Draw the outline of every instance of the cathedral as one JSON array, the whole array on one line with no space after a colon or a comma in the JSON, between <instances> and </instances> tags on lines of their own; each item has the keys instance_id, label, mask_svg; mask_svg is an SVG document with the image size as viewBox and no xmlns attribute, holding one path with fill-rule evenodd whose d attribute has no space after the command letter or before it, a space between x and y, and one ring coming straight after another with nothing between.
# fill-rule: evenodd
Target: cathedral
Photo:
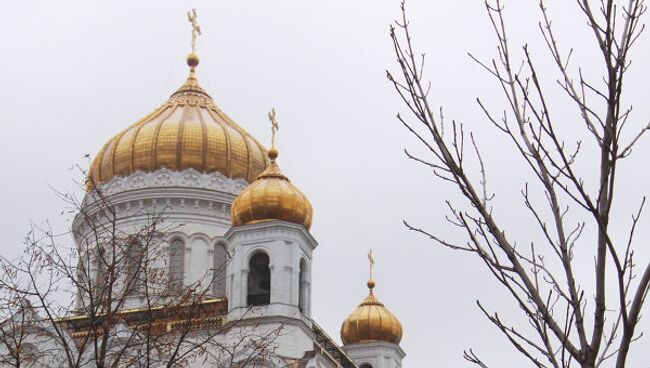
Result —
<instances>
[{"instance_id":1,"label":"cathedral","mask_svg":"<svg viewBox=\"0 0 650 368\"><path fill-rule=\"evenodd\" d=\"M194 45L199 31L195 14L188 13L193 29L193 48L187 58L188 78L162 105L109 139L95 157L88 172L86 193L71 229L79 252L79 280L89 280L87 284L121 291L122 298L110 300L108 310L117 305L115 322L107 323L106 310L93 318L83 311L96 304L95 293L79 285L75 303L78 313L57 319L56 326L43 326L37 336L27 336L33 349L71 355L71 347L60 348L43 336L66 335L60 339L79 349L92 340L93 329L99 324L111 331L108 347L129 345L135 330L139 339L148 339L155 329L172 336L187 335L183 343L194 351L170 366L209 367L318 367L400 368L405 354L400 345L403 331L399 321L374 293L375 282L372 278L372 255L367 296L360 301L336 301L349 304L352 311L342 322L340 333L342 347L312 319L312 293L311 272L318 242L310 232L314 212L309 200L280 170L281 156L275 145L275 134L278 124L274 110L269 114L273 135L271 147L267 148L223 112L201 86L197 78L199 61ZM106 243L116 243L118 238L130 245L124 263L107 263ZM143 353L133 354L129 363L115 366L158 366L143 363ZM48 364L66 366L65 359L49 356ZM88 353L87 366L93 366L93 353ZM30 319L37 325L40 318L36 314ZM32 359L26 366L36 366L36 359ZM108 278L110 272L120 276ZM151 246L156 240L160 247Z\"/></svg>"}]
</instances>

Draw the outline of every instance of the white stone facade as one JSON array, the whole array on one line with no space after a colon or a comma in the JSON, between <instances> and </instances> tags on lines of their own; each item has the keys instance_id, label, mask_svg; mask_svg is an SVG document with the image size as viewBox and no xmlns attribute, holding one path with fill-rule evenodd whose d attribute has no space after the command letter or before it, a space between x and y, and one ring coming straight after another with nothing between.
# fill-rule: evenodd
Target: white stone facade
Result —
<instances>
[{"instance_id":1,"label":"white stone facade","mask_svg":"<svg viewBox=\"0 0 650 368\"><path fill-rule=\"evenodd\" d=\"M164 236L161 247L164 253L174 241L182 242L184 253L180 270L171 271L169 261L163 257L159 257L159 267L166 272L175 272L180 275L182 285L195 285L200 284L213 290L209 295L215 297L225 297L225 278L227 259L227 252L222 250L227 246L223 236L230 227L230 206L235 197L248 184L240 179L230 179L217 172L207 174L191 169L180 172L163 169L151 173L137 172L127 177L118 177L101 186L101 196L97 195L87 194L82 203L80 212L73 223L72 230L75 240L82 251L98 243L96 224L114 222L116 229L105 236L110 237L117 233L137 233L157 219L162 219L163 223L159 227ZM136 308L144 306L144 300L135 294L127 307ZM107 204L115 213L114 217L106 214ZM102 228L100 232L109 232ZM210 285L215 282L222 285Z\"/></svg>"},{"instance_id":2,"label":"white stone facade","mask_svg":"<svg viewBox=\"0 0 650 368\"><path fill-rule=\"evenodd\" d=\"M252 364L256 367L286 367L292 364L302 368L353 368L367 362L374 368L399 368L404 354L398 345L381 343L351 345L341 348L311 320L311 276L313 253L318 244L303 225L275 220L231 228L230 207L237 194L248 184L240 179L229 179L218 173L205 174L192 169L179 172L162 169L151 173L137 172L125 177L114 178L102 186L98 194L87 194L73 223L72 230L81 258L98 250L104 240L129 236L159 220L155 231L160 231L159 248L163 256L155 259L147 268L163 270L162 285L150 285L151 293L160 297L155 302L164 305L173 286L179 292L198 286L207 290L206 297L227 300L227 314L222 316L226 329L214 339L214 346L227 347L228 353L221 354L217 351L193 358L189 367L236 366L251 366L251 362L244 364L263 339L268 339L264 354ZM268 286L268 302L252 305L250 297L252 259L261 253L267 257ZM56 337L33 343L47 346L50 353L47 361L65 365L57 354ZM119 352L120 336L131 336L128 325L121 323L113 327L115 341L110 342ZM143 308L151 301L136 293L129 296L124 308ZM99 266L91 266L97 278L102 271ZM77 306L85 305L87 301L78 297ZM93 367L92 354L86 366ZM35 323L40 331L50 330ZM201 339L201 331L192 338ZM0 348L0 354L7 353ZM126 275L121 282L128 280ZM133 356L139 356L135 350Z\"/></svg>"},{"instance_id":3,"label":"white stone facade","mask_svg":"<svg viewBox=\"0 0 650 368\"><path fill-rule=\"evenodd\" d=\"M255 366L285 367L287 360L303 361L306 367L337 367L336 363L315 346L315 338L311 320L311 270L312 258L317 242L303 226L282 221L273 221L230 228L230 207L235 197L248 184L240 179L229 179L218 173L204 174L192 169L179 172L162 169L151 173L137 172L126 177L116 177L101 187L102 199L87 195L82 206L82 210L73 223L73 234L80 249L87 249L97 243L91 223L102 219L101 205L108 201L116 214L115 223L120 232L129 233L147 225L158 213L164 220L164 249L184 248L182 256L172 259L172 254L160 267L167 268L171 278L179 276L184 286L200 283L214 282L213 272L220 264L225 264L221 286L212 287L212 297L226 297L228 301L228 313L225 323L236 323L237 327L219 338L219 344L226 346L254 330L254 335L263 335L271 331L282 331L273 340L264 364ZM246 298L250 256L262 252L269 256L270 286L270 302L266 305L250 307ZM144 307L144 299L136 295L131 298L128 308ZM213 366L215 362L196 359L191 367ZM244 359L248 351L244 346L238 354ZM181 265L183 270L174 269L175 265ZM215 257L219 249L225 250Z\"/></svg>"},{"instance_id":4,"label":"white stone facade","mask_svg":"<svg viewBox=\"0 0 650 368\"><path fill-rule=\"evenodd\" d=\"M308 323L311 315L311 273L312 255L317 245L316 241L303 226L281 221L271 221L256 224L246 225L230 229L225 236L230 246L232 259L229 265L227 276L227 294L229 302L229 319L234 320L244 318L266 316L282 316L292 318L301 319ZM271 277L271 290L270 301L268 305L250 308L246 301L250 259L255 254L260 252L267 254L270 260L269 265ZM301 277L301 264L303 272Z\"/></svg>"},{"instance_id":5,"label":"white stone facade","mask_svg":"<svg viewBox=\"0 0 650 368\"><path fill-rule=\"evenodd\" d=\"M343 349L350 358L361 368L402 368L402 361L405 356L404 352L399 345L386 342L380 342L371 342L347 345L343 346Z\"/></svg>"}]
</instances>

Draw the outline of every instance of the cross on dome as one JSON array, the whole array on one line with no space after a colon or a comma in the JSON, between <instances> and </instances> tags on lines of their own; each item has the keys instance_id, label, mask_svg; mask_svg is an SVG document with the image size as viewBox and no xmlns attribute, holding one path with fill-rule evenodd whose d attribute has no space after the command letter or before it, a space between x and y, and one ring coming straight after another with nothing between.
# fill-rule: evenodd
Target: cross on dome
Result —
<instances>
[{"instance_id":1,"label":"cross on dome","mask_svg":"<svg viewBox=\"0 0 650 368\"><path fill-rule=\"evenodd\" d=\"M374 258L371 248L368 253L368 258L370 269L370 278L367 283L369 289L369 293L361 303L347 318L344 322L341 328L341 339L345 345L375 342L379 341L397 344L401 341L402 333L402 327L399 321L378 299L374 293L375 282L372 278L372 273L374 266Z\"/></svg>"},{"instance_id":2,"label":"cross on dome","mask_svg":"<svg viewBox=\"0 0 650 368\"><path fill-rule=\"evenodd\" d=\"M179 172L188 169L193 169L206 174L218 172L228 178L245 180L250 183L262 173L269 164L266 148L245 130L218 108L210 96L199 84L195 70L200 60L195 52L197 38L201 33L196 11L193 9L187 13L187 18L192 28L192 50L187 57L187 64L190 68L186 81L160 106L152 112L112 137L103 147L95 158L89 171L87 190L91 192L96 186L104 184L116 177L125 177L139 171L151 173L163 168Z\"/></svg>"},{"instance_id":3,"label":"cross on dome","mask_svg":"<svg viewBox=\"0 0 650 368\"><path fill-rule=\"evenodd\" d=\"M275 138L279 126L274 107L268 114L269 121L271 122L272 146L268 151L269 165L253 182L240 193L231 206L231 222L233 226L238 226L275 220L279 220L301 224L309 231L311 225L313 210L306 196L296 187L290 181L281 171L276 161L278 151L275 146Z\"/></svg>"},{"instance_id":4,"label":"cross on dome","mask_svg":"<svg viewBox=\"0 0 650 368\"><path fill-rule=\"evenodd\" d=\"M369 279L367 283L368 288L370 289L370 293L372 293L372 291L375 285L375 282L373 278L374 258L373 256L372 249L369 249L368 255L369 267Z\"/></svg>"},{"instance_id":5,"label":"cross on dome","mask_svg":"<svg viewBox=\"0 0 650 368\"><path fill-rule=\"evenodd\" d=\"M279 129L279 125L277 119L275 108L272 108L270 112L268 113L268 117L271 123L272 142L271 147L272 149L276 149L275 143L276 133Z\"/></svg>"},{"instance_id":6,"label":"cross on dome","mask_svg":"<svg viewBox=\"0 0 650 368\"><path fill-rule=\"evenodd\" d=\"M201 30L197 20L197 14L196 9L193 8L192 10L187 12L188 21L191 23L192 29L192 43L191 45L192 53L196 53L196 42L197 38L201 35Z\"/></svg>"}]
</instances>

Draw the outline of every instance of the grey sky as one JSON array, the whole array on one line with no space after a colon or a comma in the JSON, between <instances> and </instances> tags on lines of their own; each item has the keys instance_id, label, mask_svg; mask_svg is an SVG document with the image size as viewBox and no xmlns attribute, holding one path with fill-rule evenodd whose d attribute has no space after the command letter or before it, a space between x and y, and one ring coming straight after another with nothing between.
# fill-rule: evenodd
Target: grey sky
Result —
<instances>
[{"instance_id":1,"label":"grey sky","mask_svg":"<svg viewBox=\"0 0 650 368\"><path fill-rule=\"evenodd\" d=\"M387 27L399 14L399 0L311 1L150 1L14 1L3 4L0 20L0 162L3 172L0 182L0 253L16 256L30 220L42 225L48 219L62 232L69 223L69 215L60 216L65 204L47 186L82 193L72 181L83 179L73 164L86 165L85 152L94 156L106 140L165 101L187 76L185 57L190 47L190 29L184 13L195 6L203 33L198 42L198 79L222 110L268 146L271 134L265 113L275 106L281 126L278 137L280 167L309 198L314 206L313 234L320 243L314 258L313 293L314 317L337 341L341 322L366 295L367 249L372 246L376 260L377 295L402 322L405 332L402 346L407 354L406 367L448 367L469 366L462 358L462 350L472 347L496 366L519 366L522 360L475 307L476 298L504 316L517 316L518 309L471 256L439 248L420 236L405 231L403 219L458 240L458 234L445 221L445 198L457 198L453 187L434 179L427 171L407 161L401 150L406 147L417 149L416 142L396 123L395 112L404 111L385 77L385 68L396 69ZM410 0L409 5L417 46L428 54L427 75L433 81L432 102L445 106L445 116L464 122L475 134L489 161L488 172L491 188L497 193L495 206L514 237L526 244L530 217L523 209L519 193L525 181L522 165L511 157L507 141L485 122L474 99L483 96L499 111L506 107L495 82L466 56L469 51L486 60L497 52L481 0L448 1ZM597 78L600 59L574 1L548 1L564 46L574 45L576 61L584 64L586 73ZM620 202L614 223L622 235L641 196L648 194L650 143L647 138L620 170ZM539 39L537 1L510 0L507 11L516 52L527 39L555 97L561 94L552 82L557 76ZM650 119L650 72L650 35L638 42L627 89L628 102L635 105L634 122L641 125ZM649 260L650 216L646 213L639 232L638 264ZM630 367L647 366L650 359L647 336L634 345ZM558 97L556 114L566 116L567 125L560 127L571 135L578 131L575 111ZM587 276L594 264L586 246L577 252L580 273ZM591 179L594 173L585 160L584 175ZM650 320L646 318L639 329L650 333Z\"/></svg>"}]
</instances>

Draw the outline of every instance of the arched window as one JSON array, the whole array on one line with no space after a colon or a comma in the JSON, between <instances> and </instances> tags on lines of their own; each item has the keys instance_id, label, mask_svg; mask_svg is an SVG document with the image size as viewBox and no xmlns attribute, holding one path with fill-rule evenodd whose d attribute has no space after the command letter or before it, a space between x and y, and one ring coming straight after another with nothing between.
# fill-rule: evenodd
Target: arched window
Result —
<instances>
[{"instance_id":1,"label":"arched window","mask_svg":"<svg viewBox=\"0 0 650 368\"><path fill-rule=\"evenodd\" d=\"M169 248L169 283L170 291L181 291L183 285L184 279L185 251L185 243L179 239L173 239Z\"/></svg>"},{"instance_id":2,"label":"arched window","mask_svg":"<svg viewBox=\"0 0 650 368\"><path fill-rule=\"evenodd\" d=\"M298 304L299 309L304 315L307 299L306 291L307 283L306 278L307 272L306 267L307 269L306 262L302 258L299 267L299 286L298 299L299 297Z\"/></svg>"},{"instance_id":3,"label":"arched window","mask_svg":"<svg viewBox=\"0 0 650 368\"><path fill-rule=\"evenodd\" d=\"M250 259L249 266L248 282L247 303L249 306L264 305L270 304L270 298L271 276L269 266L269 258L267 254L261 252L256 254Z\"/></svg>"},{"instance_id":4,"label":"arched window","mask_svg":"<svg viewBox=\"0 0 650 368\"><path fill-rule=\"evenodd\" d=\"M127 279L126 290L127 294L138 294L142 289L144 278L144 253L144 248L140 242L136 239L131 239L127 245L125 256L126 258L125 262Z\"/></svg>"},{"instance_id":5,"label":"arched window","mask_svg":"<svg viewBox=\"0 0 650 368\"><path fill-rule=\"evenodd\" d=\"M96 252L94 261L96 273L95 278L96 286L95 290L99 293L103 292L104 287L105 287L108 276L106 273L106 269L107 261L108 257L104 248L103 247L99 247Z\"/></svg>"},{"instance_id":6,"label":"arched window","mask_svg":"<svg viewBox=\"0 0 650 368\"><path fill-rule=\"evenodd\" d=\"M224 297L226 293L226 276L228 256L227 251L226 244L222 241L218 241L214 247L213 267L212 290L214 297Z\"/></svg>"},{"instance_id":7,"label":"arched window","mask_svg":"<svg viewBox=\"0 0 650 368\"><path fill-rule=\"evenodd\" d=\"M360 365L359 368L373 368L371 364L368 363L364 363Z\"/></svg>"}]
</instances>

